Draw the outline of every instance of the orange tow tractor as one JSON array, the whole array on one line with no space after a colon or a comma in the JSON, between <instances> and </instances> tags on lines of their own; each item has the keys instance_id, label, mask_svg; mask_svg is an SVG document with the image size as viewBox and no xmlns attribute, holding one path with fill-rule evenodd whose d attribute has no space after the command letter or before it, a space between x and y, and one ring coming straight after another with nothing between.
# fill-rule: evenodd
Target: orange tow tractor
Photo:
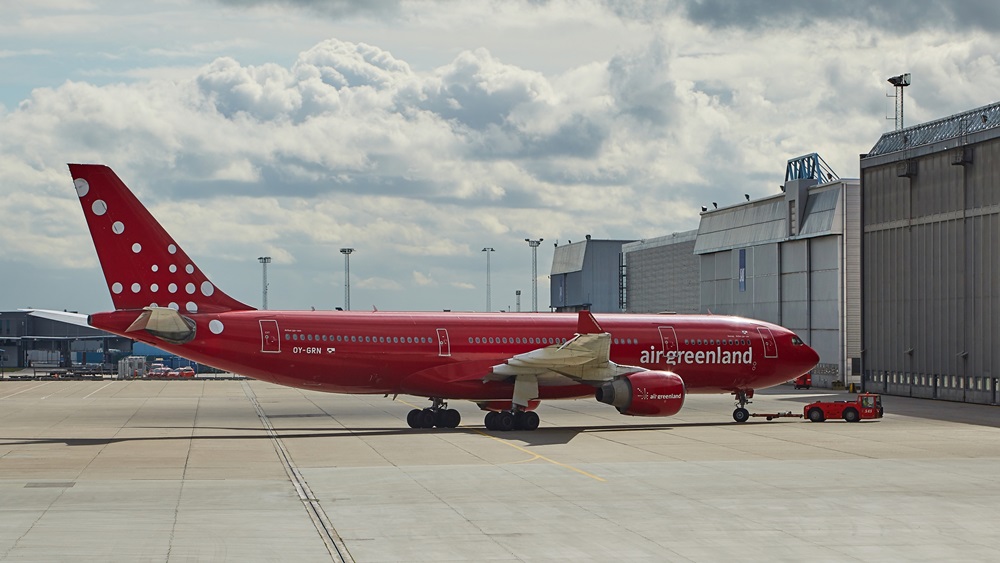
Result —
<instances>
[{"instance_id":1,"label":"orange tow tractor","mask_svg":"<svg viewBox=\"0 0 1000 563\"><path fill-rule=\"evenodd\" d=\"M866 419L878 419L883 417L884 412L879 394L867 393L862 393L857 395L856 399L851 401L819 401L806 405L803 410L803 416L813 422L823 422L828 419L842 418L848 422L856 422Z\"/></svg>"}]
</instances>

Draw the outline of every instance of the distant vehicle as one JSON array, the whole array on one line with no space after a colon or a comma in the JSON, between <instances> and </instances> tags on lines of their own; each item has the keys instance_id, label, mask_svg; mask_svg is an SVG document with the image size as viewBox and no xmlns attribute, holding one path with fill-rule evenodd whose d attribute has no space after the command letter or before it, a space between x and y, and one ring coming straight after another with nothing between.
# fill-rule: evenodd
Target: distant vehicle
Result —
<instances>
[{"instance_id":1,"label":"distant vehicle","mask_svg":"<svg viewBox=\"0 0 1000 563\"><path fill-rule=\"evenodd\" d=\"M190 367L182 367L177 369L169 371L166 376L171 378L184 377L194 377L195 373L194 369Z\"/></svg>"},{"instance_id":2,"label":"distant vehicle","mask_svg":"<svg viewBox=\"0 0 1000 563\"><path fill-rule=\"evenodd\" d=\"M811 371L798 377L793 380L794 388L797 389L810 389L812 382L811 375Z\"/></svg>"},{"instance_id":3,"label":"distant vehicle","mask_svg":"<svg viewBox=\"0 0 1000 563\"><path fill-rule=\"evenodd\" d=\"M813 422L823 422L828 419L841 418L848 422L857 422L863 419L875 419L882 418L884 413L881 401L880 395L869 393L861 393L852 401L819 401L806 405L803 410L803 416Z\"/></svg>"},{"instance_id":4,"label":"distant vehicle","mask_svg":"<svg viewBox=\"0 0 1000 563\"><path fill-rule=\"evenodd\" d=\"M147 373L147 377L151 377L155 378L162 377L167 377L170 370L166 367L161 364L153 364L151 368Z\"/></svg>"}]
</instances>

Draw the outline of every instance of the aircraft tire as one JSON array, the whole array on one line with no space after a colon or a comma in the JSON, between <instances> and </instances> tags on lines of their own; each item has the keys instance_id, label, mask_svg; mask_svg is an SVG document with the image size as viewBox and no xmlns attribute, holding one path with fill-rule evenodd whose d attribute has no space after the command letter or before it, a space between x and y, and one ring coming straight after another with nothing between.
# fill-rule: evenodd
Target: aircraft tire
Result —
<instances>
[{"instance_id":1,"label":"aircraft tire","mask_svg":"<svg viewBox=\"0 0 1000 563\"><path fill-rule=\"evenodd\" d=\"M738 423L742 423L746 422L749 418L750 412L746 409L741 407L734 410L733 415L734 420Z\"/></svg>"},{"instance_id":2,"label":"aircraft tire","mask_svg":"<svg viewBox=\"0 0 1000 563\"><path fill-rule=\"evenodd\" d=\"M495 423L497 412L493 411L489 411L485 416L485 420L484 421L485 425L488 430L497 430Z\"/></svg>"},{"instance_id":3,"label":"aircraft tire","mask_svg":"<svg viewBox=\"0 0 1000 563\"><path fill-rule=\"evenodd\" d=\"M514 423L515 421L514 414L508 411L500 411L495 418L495 422L496 430L503 431L509 431L514 429Z\"/></svg>"},{"instance_id":4,"label":"aircraft tire","mask_svg":"<svg viewBox=\"0 0 1000 563\"><path fill-rule=\"evenodd\" d=\"M518 421L517 428L523 430L532 431L538 428L540 421L539 416L534 411L525 411L521 413L520 420Z\"/></svg>"},{"instance_id":5,"label":"aircraft tire","mask_svg":"<svg viewBox=\"0 0 1000 563\"><path fill-rule=\"evenodd\" d=\"M444 428L455 428L461 423L461 415L456 409L443 409L438 412L437 426Z\"/></svg>"},{"instance_id":6,"label":"aircraft tire","mask_svg":"<svg viewBox=\"0 0 1000 563\"><path fill-rule=\"evenodd\" d=\"M435 412L431 409L423 409L419 411L418 420L418 427L423 428L433 428L436 421L436 417Z\"/></svg>"},{"instance_id":7,"label":"aircraft tire","mask_svg":"<svg viewBox=\"0 0 1000 563\"><path fill-rule=\"evenodd\" d=\"M413 409L407 413L407 423L410 428L419 428L419 417L421 412L420 409Z\"/></svg>"}]
</instances>

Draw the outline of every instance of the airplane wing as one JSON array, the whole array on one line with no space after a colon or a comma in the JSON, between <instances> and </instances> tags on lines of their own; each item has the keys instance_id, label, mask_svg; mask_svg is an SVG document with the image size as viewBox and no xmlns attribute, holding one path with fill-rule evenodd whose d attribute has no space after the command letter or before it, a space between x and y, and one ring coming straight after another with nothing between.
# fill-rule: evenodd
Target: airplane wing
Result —
<instances>
[{"instance_id":1,"label":"airplane wing","mask_svg":"<svg viewBox=\"0 0 1000 563\"><path fill-rule=\"evenodd\" d=\"M553 345L516 355L502 364L493 366L491 373L483 377L484 381L493 381L530 376L535 377L540 385L566 384L566 379L579 383L599 384L627 374L644 370L640 367L616 364L609 359L611 339L610 333L577 334L566 343Z\"/></svg>"}]
</instances>

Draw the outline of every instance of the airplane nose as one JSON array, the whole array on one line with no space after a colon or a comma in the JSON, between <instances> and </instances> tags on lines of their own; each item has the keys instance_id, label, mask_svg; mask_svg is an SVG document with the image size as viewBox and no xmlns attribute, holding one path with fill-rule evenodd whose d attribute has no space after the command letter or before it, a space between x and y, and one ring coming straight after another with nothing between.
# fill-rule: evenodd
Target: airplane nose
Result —
<instances>
[{"instance_id":1,"label":"airplane nose","mask_svg":"<svg viewBox=\"0 0 1000 563\"><path fill-rule=\"evenodd\" d=\"M808 370L810 370L818 364L820 359L819 355L811 346L805 345L805 352L804 356L808 364Z\"/></svg>"}]
</instances>

